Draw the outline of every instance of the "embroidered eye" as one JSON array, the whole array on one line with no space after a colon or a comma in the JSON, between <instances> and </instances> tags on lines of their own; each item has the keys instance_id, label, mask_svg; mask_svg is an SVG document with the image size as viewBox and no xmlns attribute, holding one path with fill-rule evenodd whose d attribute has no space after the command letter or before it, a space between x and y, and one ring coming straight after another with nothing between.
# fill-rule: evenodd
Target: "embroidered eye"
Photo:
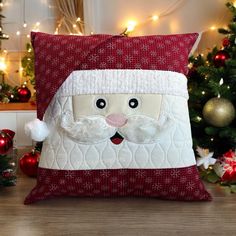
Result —
<instances>
[{"instance_id":1,"label":"embroidered eye","mask_svg":"<svg viewBox=\"0 0 236 236\"><path fill-rule=\"evenodd\" d=\"M130 108L134 108L138 107L139 102L138 101L136 98L131 98L129 101L129 106Z\"/></svg>"},{"instance_id":2,"label":"embroidered eye","mask_svg":"<svg viewBox=\"0 0 236 236\"><path fill-rule=\"evenodd\" d=\"M99 98L96 102L96 106L100 109L101 109L105 108L106 104L106 102L103 98Z\"/></svg>"}]
</instances>

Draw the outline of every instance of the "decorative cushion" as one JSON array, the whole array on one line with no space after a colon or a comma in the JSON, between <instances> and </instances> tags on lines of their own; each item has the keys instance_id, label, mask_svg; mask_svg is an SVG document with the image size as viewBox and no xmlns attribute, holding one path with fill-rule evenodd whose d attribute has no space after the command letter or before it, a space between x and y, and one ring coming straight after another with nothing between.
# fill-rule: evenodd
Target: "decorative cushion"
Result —
<instances>
[{"instance_id":1,"label":"decorative cushion","mask_svg":"<svg viewBox=\"0 0 236 236\"><path fill-rule=\"evenodd\" d=\"M35 65L37 96L37 117L46 123L49 133L44 142L40 160L36 186L25 199L25 204L57 196L148 196L173 200L212 200L205 188L199 177L192 147L192 142L187 102L188 96L186 79L188 55L198 35L194 33L190 34L131 37L105 35L83 36L72 36L52 35L41 33L32 33L32 41L35 53ZM37 137L30 128L27 132Z\"/></svg>"}]
</instances>

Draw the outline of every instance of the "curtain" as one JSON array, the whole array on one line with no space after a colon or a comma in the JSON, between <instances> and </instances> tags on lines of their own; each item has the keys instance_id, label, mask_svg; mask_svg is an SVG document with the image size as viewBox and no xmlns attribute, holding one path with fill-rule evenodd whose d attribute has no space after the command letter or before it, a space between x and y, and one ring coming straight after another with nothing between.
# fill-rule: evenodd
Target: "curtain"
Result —
<instances>
[{"instance_id":1,"label":"curtain","mask_svg":"<svg viewBox=\"0 0 236 236\"><path fill-rule=\"evenodd\" d=\"M84 34L84 30L83 17L84 19L83 12L83 0L54 0L59 13L59 18L57 24L56 33Z\"/></svg>"}]
</instances>

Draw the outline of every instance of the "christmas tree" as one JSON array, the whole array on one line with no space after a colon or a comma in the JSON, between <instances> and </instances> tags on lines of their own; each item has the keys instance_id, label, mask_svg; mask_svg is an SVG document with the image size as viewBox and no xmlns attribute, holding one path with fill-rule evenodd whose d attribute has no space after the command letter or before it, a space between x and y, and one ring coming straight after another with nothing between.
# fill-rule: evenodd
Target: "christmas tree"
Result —
<instances>
[{"instance_id":1,"label":"christmas tree","mask_svg":"<svg viewBox=\"0 0 236 236\"><path fill-rule=\"evenodd\" d=\"M190 68L188 77L189 93L190 97L189 102L190 117L191 121L193 140L195 149L199 147L210 150L205 153L205 161L200 161L200 164L208 162L205 166L206 170L208 167L210 162L214 163L214 161L210 160L211 157L218 159L217 164L224 168L225 156L230 156L232 162L231 173L236 172L236 156L234 151L236 146L236 121L235 117L236 97L236 9L232 2L228 2L226 5L229 10L232 14L232 19L226 29L220 28L218 32L225 35L221 48L214 47L205 58L201 55L194 57L193 55L190 59ZM203 159L204 151L198 148L198 153ZM212 176L213 171L217 172L213 165L213 169L206 173ZM213 153L209 158L209 152ZM208 161L206 157L208 154Z\"/></svg>"},{"instance_id":2,"label":"christmas tree","mask_svg":"<svg viewBox=\"0 0 236 236\"><path fill-rule=\"evenodd\" d=\"M2 130L0 130L0 187L3 186L10 186L15 185L16 181L15 171L16 169L16 165L15 154L13 150L13 138L15 134L13 131L6 129Z\"/></svg>"}]
</instances>

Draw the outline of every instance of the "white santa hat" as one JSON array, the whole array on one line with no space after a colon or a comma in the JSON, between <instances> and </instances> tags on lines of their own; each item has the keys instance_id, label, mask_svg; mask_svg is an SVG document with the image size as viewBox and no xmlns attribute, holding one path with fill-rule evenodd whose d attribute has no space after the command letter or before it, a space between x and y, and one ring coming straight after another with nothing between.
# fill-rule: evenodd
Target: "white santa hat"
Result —
<instances>
[{"instance_id":1,"label":"white santa hat","mask_svg":"<svg viewBox=\"0 0 236 236\"><path fill-rule=\"evenodd\" d=\"M111 69L109 70L83 70L73 71L64 82L58 90L55 96L72 96L80 94L115 94L119 93L124 94L157 94L181 96L188 98L187 81L186 76L178 72L155 70L129 70L131 69L121 70ZM36 119L24 125L26 134L36 141L42 141L49 135L49 130L46 123L38 119Z\"/></svg>"}]
</instances>

